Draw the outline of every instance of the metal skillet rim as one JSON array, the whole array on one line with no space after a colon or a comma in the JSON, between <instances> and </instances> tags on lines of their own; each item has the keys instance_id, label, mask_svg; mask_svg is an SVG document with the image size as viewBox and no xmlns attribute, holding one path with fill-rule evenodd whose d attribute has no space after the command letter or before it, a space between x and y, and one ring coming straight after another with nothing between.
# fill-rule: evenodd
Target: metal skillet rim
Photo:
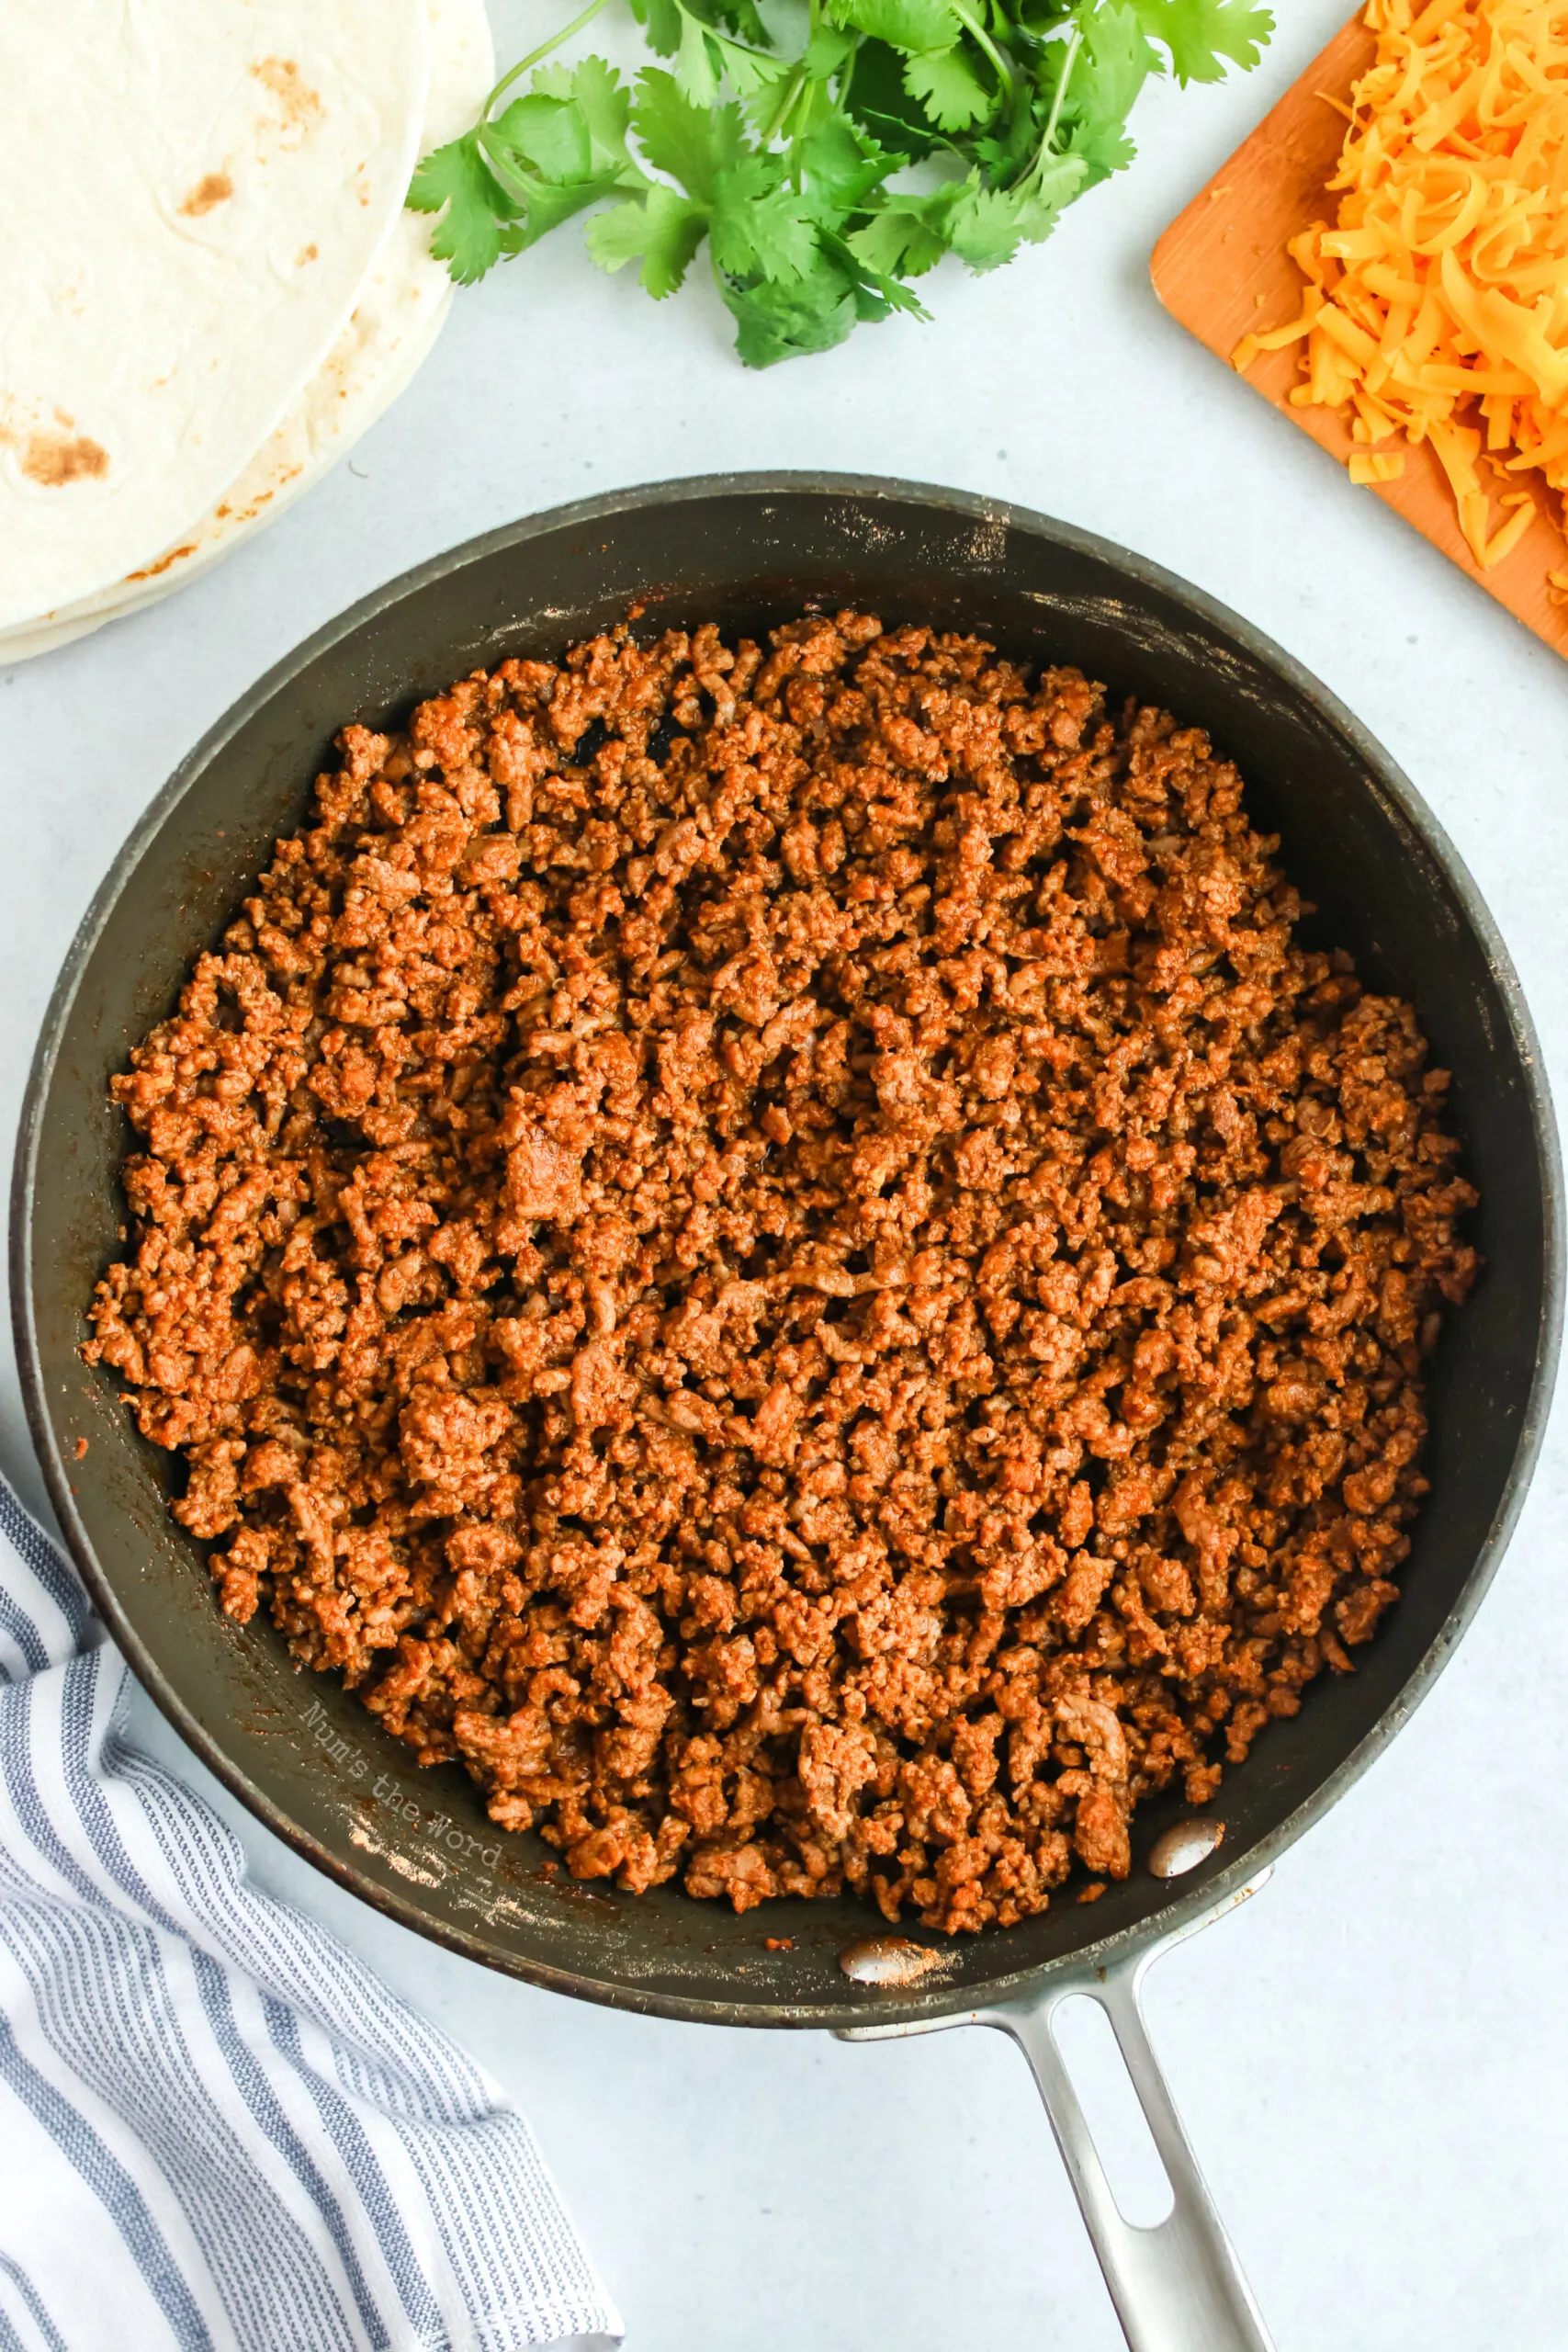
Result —
<instances>
[{"instance_id":1,"label":"metal skillet rim","mask_svg":"<svg viewBox=\"0 0 1568 2352\"><path fill-rule=\"evenodd\" d=\"M1358 1780L1427 1695L1474 1615L1506 1552L1538 1461L1558 1363L1563 1309L1563 1177L1560 1142L1536 1032L1511 958L1491 913L1440 822L1378 741L1322 683L1267 635L1205 592L1115 543L1030 509L947 488L894 478L801 470L692 476L631 487L520 518L419 563L366 596L285 655L203 735L138 820L93 898L64 959L41 1024L20 1117L13 1171L9 1255L14 1332L27 1415L56 1518L101 1616L154 1703L231 1793L294 1850L384 1916L482 1966L604 2006L688 2021L791 2029L931 2022L1015 1998L1052 1973L1101 1969L1194 1923L1268 1868ZM32 1216L43 1107L82 973L106 920L152 836L223 744L318 656L412 593L492 554L558 529L623 513L714 496L784 496L804 492L868 501L899 499L992 526L1010 526L1089 557L1216 626L1341 732L1439 865L1483 952L1498 986L1527 1090L1542 1186L1544 1297L1535 1340L1528 1413L1499 1507L1457 1602L1390 1707L1311 1795L1270 1833L1209 1870L1150 1919L1056 1960L996 1974L985 1987L932 1988L903 1996L848 1993L842 2001L745 2005L649 1992L495 1953L477 1935L424 1915L413 1901L374 1882L302 1827L227 1759L133 1631L100 1568L75 1504L50 1417L34 1329Z\"/></svg>"}]
</instances>

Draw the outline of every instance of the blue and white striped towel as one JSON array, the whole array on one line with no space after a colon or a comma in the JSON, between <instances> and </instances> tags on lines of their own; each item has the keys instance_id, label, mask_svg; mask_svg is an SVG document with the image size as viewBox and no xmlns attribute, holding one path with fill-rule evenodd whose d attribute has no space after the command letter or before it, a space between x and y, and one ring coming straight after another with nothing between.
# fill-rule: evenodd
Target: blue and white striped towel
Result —
<instances>
[{"instance_id":1,"label":"blue and white striped towel","mask_svg":"<svg viewBox=\"0 0 1568 2352\"><path fill-rule=\"evenodd\" d=\"M0 1480L0 2352L484 2352L620 2334L620 2323L521 2118L476 2063L412 2011L319 1927L246 1884L242 1847L207 1804L118 1738L114 1721L129 1676L72 1572Z\"/></svg>"}]
</instances>

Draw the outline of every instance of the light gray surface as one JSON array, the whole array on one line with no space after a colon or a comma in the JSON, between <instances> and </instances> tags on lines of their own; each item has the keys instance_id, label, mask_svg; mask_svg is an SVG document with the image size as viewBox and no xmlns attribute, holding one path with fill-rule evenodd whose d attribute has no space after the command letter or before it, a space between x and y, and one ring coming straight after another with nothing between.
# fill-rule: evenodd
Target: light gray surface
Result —
<instances>
[{"instance_id":1,"label":"light gray surface","mask_svg":"<svg viewBox=\"0 0 1568 2352\"><path fill-rule=\"evenodd\" d=\"M113 849L176 760L240 691L308 631L405 565L514 514L619 483L725 467L801 466L894 472L1015 498L1119 539L1190 577L1269 631L1347 700L1416 780L1466 856L1517 957L1562 1097L1567 1097L1568 670L1166 321L1147 288L1146 256L1158 232L1335 28L1343 0L1300 0L1263 71L1230 89L1152 92L1138 113L1139 166L1079 206L1051 245L985 280L944 269L931 288L938 322L863 329L845 351L750 377L733 362L717 302L702 291L660 304L589 267L570 231L460 300L433 361L356 455L300 507L182 598L0 680L0 778L13 813L0 879L0 1118L12 1126L39 1013L75 922ZM1512 1553L1461 1656L1404 1736L1239 1916L1166 1961L1150 1984L1149 2017L1187 2121L1282 2352L1557 2352L1567 2295L1568 2051L1562 1989L1568 1924L1565 1633L1559 1537L1566 1466L1561 1414ZM512 1986L381 1923L295 1860L213 1792L245 1837L260 1881L324 1918L479 2054L524 2102L628 2318L630 2352L987 2352L1003 2346L1113 2352L1119 2337L1025 2070L998 2036L974 2033L873 2048L639 2021ZM38 1499L8 1357L0 1398L0 1464ZM536 36L538 9L496 8L502 55ZM181 1747L143 1702L136 1732L171 1761Z\"/></svg>"}]
</instances>

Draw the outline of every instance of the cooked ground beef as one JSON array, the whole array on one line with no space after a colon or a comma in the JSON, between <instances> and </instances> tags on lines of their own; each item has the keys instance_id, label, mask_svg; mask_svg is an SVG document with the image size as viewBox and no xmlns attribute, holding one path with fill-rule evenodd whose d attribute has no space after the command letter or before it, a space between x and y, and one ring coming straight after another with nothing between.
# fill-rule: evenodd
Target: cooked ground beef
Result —
<instances>
[{"instance_id":1,"label":"cooked ground beef","mask_svg":"<svg viewBox=\"0 0 1568 2352\"><path fill-rule=\"evenodd\" d=\"M423 1763L460 1758L505 1828L537 1827L577 1875L732 1901L856 1889L950 1931L1036 1914L1068 1877L1125 1874L1132 1807L1175 1781L1196 1805L1324 1667L1344 1672L1391 1602L1423 1481L1421 1358L1476 1271L1455 1220L1471 1204L1413 1011L1292 938L1303 906L1244 812L1241 779L1200 732L1062 670L1032 676L978 641L843 613L729 647L711 626L640 649L626 631L465 680L389 737L349 727L315 809L114 1088L147 1148L126 1164L132 1246L97 1289L88 1353L125 1376L143 1433L186 1459L177 1518L209 1544L224 1608L243 1623L264 1605L304 1664L338 1672Z\"/></svg>"}]
</instances>

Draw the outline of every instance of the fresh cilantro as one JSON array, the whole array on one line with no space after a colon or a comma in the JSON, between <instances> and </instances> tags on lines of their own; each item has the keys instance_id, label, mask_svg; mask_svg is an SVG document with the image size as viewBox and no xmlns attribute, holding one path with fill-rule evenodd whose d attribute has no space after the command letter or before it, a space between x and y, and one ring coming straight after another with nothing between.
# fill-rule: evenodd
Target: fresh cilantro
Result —
<instances>
[{"instance_id":1,"label":"fresh cilantro","mask_svg":"<svg viewBox=\"0 0 1568 2352\"><path fill-rule=\"evenodd\" d=\"M513 152L524 164L547 180L561 182L589 176L592 167L592 141L586 119L570 97L535 93L514 101L496 121L484 127L479 135L486 147Z\"/></svg>"},{"instance_id":2,"label":"fresh cilantro","mask_svg":"<svg viewBox=\"0 0 1568 2352\"><path fill-rule=\"evenodd\" d=\"M676 79L682 93L698 108L711 107L717 99L724 78L724 62L716 38L706 30L696 17L685 14L677 54Z\"/></svg>"},{"instance_id":3,"label":"fresh cilantro","mask_svg":"<svg viewBox=\"0 0 1568 2352\"><path fill-rule=\"evenodd\" d=\"M675 54L681 46L683 14L676 0L627 0L631 12L646 33L649 46L657 54L666 56Z\"/></svg>"},{"instance_id":4,"label":"fresh cilantro","mask_svg":"<svg viewBox=\"0 0 1568 2352\"><path fill-rule=\"evenodd\" d=\"M802 185L826 214L852 215L901 159L886 154L868 134L840 114L802 136L795 155Z\"/></svg>"},{"instance_id":5,"label":"fresh cilantro","mask_svg":"<svg viewBox=\"0 0 1568 2352\"><path fill-rule=\"evenodd\" d=\"M591 255L601 267L613 273L633 259L640 259L639 283L657 300L678 289L701 243L707 222L704 208L661 185L655 185L642 198L595 216L588 226L587 240Z\"/></svg>"},{"instance_id":6,"label":"fresh cilantro","mask_svg":"<svg viewBox=\"0 0 1568 2352\"><path fill-rule=\"evenodd\" d=\"M919 102L931 121L943 132L960 132L989 119L997 105L997 94L985 87L961 45L950 50L910 56L903 70L904 88Z\"/></svg>"},{"instance_id":7,"label":"fresh cilantro","mask_svg":"<svg viewBox=\"0 0 1568 2352\"><path fill-rule=\"evenodd\" d=\"M719 175L707 232L715 267L726 277L745 281L754 276L771 284L799 284L815 267L819 249L811 200L789 184L779 163L771 156L754 153Z\"/></svg>"},{"instance_id":8,"label":"fresh cilantro","mask_svg":"<svg viewBox=\"0 0 1568 2352\"><path fill-rule=\"evenodd\" d=\"M1126 121L1149 74L1159 72L1159 60L1145 37L1134 6L1112 4L1098 9L1085 29L1081 72L1073 74L1065 89L1061 125L1066 132L1066 150L1086 164L1085 186L1092 185L1132 162L1136 152L1125 130Z\"/></svg>"},{"instance_id":9,"label":"fresh cilantro","mask_svg":"<svg viewBox=\"0 0 1568 2352\"><path fill-rule=\"evenodd\" d=\"M903 77L906 60L886 43L867 40L859 43L845 78L842 101L849 115L902 163L922 160L940 143L942 135L919 101L907 91Z\"/></svg>"},{"instance_id":10,"label":"fresh cilantro","mask_svg":"<svg viewBox=\"0 0 1568 2352\"><path fill-rule=\"evenodd\" d=\"M944 190L940 198L909 198L891 200L876 210L863 227L852 232L848 241L852 250L869 270L890 278L908 278L923 275L936 265L950 249L945 215L953 209ZM932 218L940 203L941 218Z\"/></svg>"},{"instance_id":11,"label":"fresh cilantro","mask_svg":"<svg viewBox=\"0 0 1568 2352\"><path fill-rule=\"evenodd\" d=\"M737 323L737 349L744 364L764 367L784 358L824 351L847 339L859 321L854 282L829 260L820 258L807 277L789 286L765 283L754 287L722 277L720 283L722 295Z\"/></svg>"},{"instance_id":12,"label":"fresh cilantro","mask_svg":"<svg viewBox=\"0 0 1568 2352\"><path fill-rule=\"evenodd\" d=\"M724 76L742 101L764 99L768 94L775 92L787 78L789 70L784 62L731 40L710 37L710 47L716 51Z\"/></svg>"},{"instance_id":13,"label":"fresh cilantro","mask_svg":"<svg viewBox=\"0 0 1568 2352\"><path fill-rule=\"evenodd\" d=\"M517 207L495 180L479 151L478 132L471 132L427 154L417 169L406 201L412 209L446 215L431 236L434 255L446 262L452 278L460 285L477 282L502 256L504 237L517 217Z\"/></svg>"},{"instance_id":14,"label":"fresh cilantro","mask_svg":"<svg viewBox=\"0 0 1568 2352\"><path fill-rule=\"evenodd\" d=\"M1272 13L1248 0L1132 0L1133 8L1147 32L1168 50L1174 73L1182 85L1222 80L1227 61L1247 71L1256 65L1275 28Z\"/></svg>"},{"instance_id":15,"label":"fresh cilantro","mask_svg":"<svg viewBox=\"0 0 1568 2352\"><path fill-rule=\"evenodd\" d=\"M1078 158L1055 156L1043 159L1039 167L1013 187L1005 189L986 188L976 172L963 186L948 217L947 238L950 248L977 272L987 271L1012 260L1021 243L1043 242L1050 233L1066 204L1078 192L1086 168Z\"/></svg>"},{"instance_id":16,"label":"fresh cilantro","mask_svg":"<svg viewBox=\"0 0 1568 2352\"><path fill-rule=\"evenodd\" d=\"M829 232L823 234L823 252L841 268L853 288L857 318L860 322L874 322L897 311L925 322L931 315L908 288L895 278L869 267L844 242Z\"/></svg>"},{"instance_id":17,"label":"fresh cilantro","mask_svg":"<svg viewBox=\"0 0 1568 2352\"><path fill-rule=\"evenodd\" d=\"M705 110L686 98L671 75L659 69L646 69L639 77L632 120L643 154L654 167L678 180L691 197L710 200L719 173L739 164L748 148L739 108L734 105Z\"/></svg>"},{"instance_id":18,"label":"fresh cilantro","mask_svg":"<svg viewBox=\"0 0 1568 2352\"><path fill-rule=\"evenodd\" d=\"M737 351L751 367L833 347L864 322L927 314L910 287L950 254L977 272L998 268L1050 234L1066 204L1134 157L1127 121L1146 79L1168 70L1183 86L1255 65L1274 21L1254 0L813 0L811 21L793 48L776 43L753 0L626 0L650 50L669 63L645 66L629 87L601 57L568 68L544 62L608 2L587 0L580 15L502 78L472 130L429 154L416 170L407 202L436 219L431 247L459 283L471 283L578 212L592 211L585 234L592 259L609 272L637 262L639 283L657 300L677 290L705 241L715 281L736 322ZM921 163L926 185L900 176Z\"/></svg>"},{"instance_id":19,"label":"fresh cilantro","mask_svg":"<svg viewBox=\"0 0 1568 2352\"><path fill-rule=\"evenodd\" d=\"M592 153L596 164L628 163L627 138L632 95L614 69L602 59L589 56L569 73L564 67L547 66L534 75L535 90L575 104L588 130Z\"/></svg>"},{"instance_id":20,"label":"fresh cilantro","mask_svg":"<svg viewBox=\"0 0 1568 2352\"><path fill-rule=\"evenodd\" d=\"M908 54L925 54L952 49L961 30L959 17L948 0L829 0L829 15L840 28L862 32Z\"/></svg>"},{"instance_id":21,"label":"fresh cilantro","mask_svg":"<svg viewBox=\"0 0 1568 2352\"><path fill-rule=\"evenodd\" d=\"M753 0L685 0L685 4L715 27L734 36L738 41L759 48L766 48L769 37Z\"/></svg>"}]
</instances>

